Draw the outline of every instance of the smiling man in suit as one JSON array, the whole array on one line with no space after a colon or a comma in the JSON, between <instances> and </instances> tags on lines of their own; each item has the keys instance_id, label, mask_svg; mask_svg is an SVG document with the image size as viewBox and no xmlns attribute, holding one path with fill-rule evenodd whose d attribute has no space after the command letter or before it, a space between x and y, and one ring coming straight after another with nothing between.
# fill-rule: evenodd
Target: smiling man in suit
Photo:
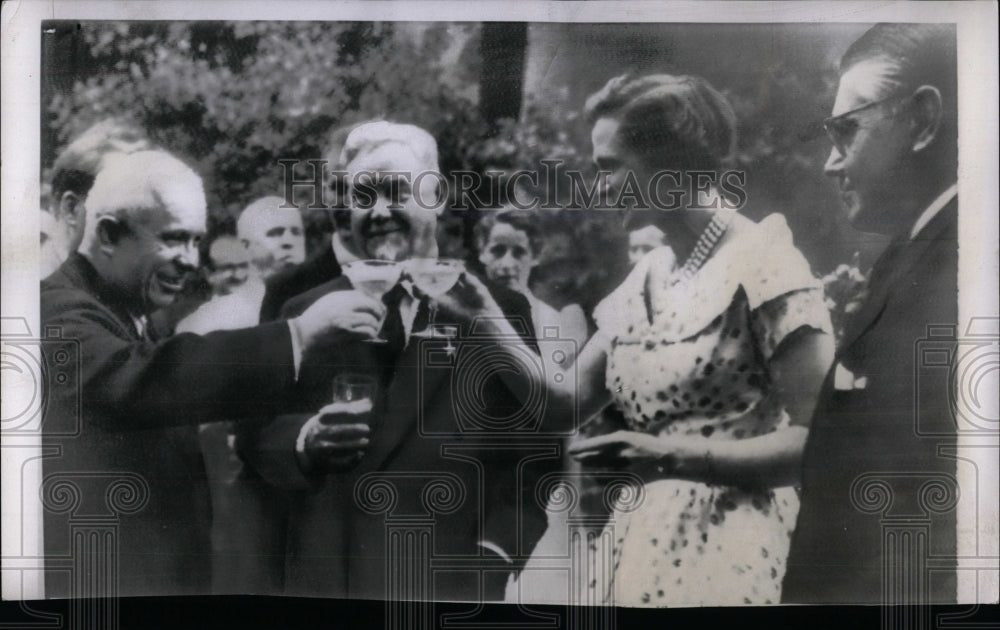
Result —
<instances>
[{"instance_id":1,"label":"smiling man in suit","mask_svg":"<svg viewBox=\"0 0 1000 630\"><path fill-rule=\"evenodd\" d=\"M75 517L119 512L111 562L118 569L114 592L78 592L58 569L47 573L48 596L205 594L208 583L208 498L196 428L197 423L255 416L263 408L278 407L294 390L302 356L323 340L372 336L385 309L381 304L356 292L318 302L290 321L202 335L183 333L158 342L148 338L147 320L150 313L170 306L182 289L184 277L198 265L198 243L206 227L206 204L201 178L178 159L162 151L143 151L106 157L85 202L86 221L80 247L40 287L42 327L61 332L62 339L79 347L79 381L69 388L47 382L43 440L52 457L44 459L45 534L46 556L56 562L67 554L84 561L94 550L73 548L82 541L72 534ZM58 488L74 487L77 504L59 502ZM77 585L103 584L96 574L71 576ZM49 366L60 363L59 353L44 358ZM127 500L112 490L125 488Z\"/></svg>"},{"instance_id":2,"label":"smiling man in suit","mask_svg":"<svg viewBox=\"0 0 1000 630\"><path fill-rule=\"evenodd\" d=\"M523 456L533 451L520 449L516 438L491 437L473 427L456 398L470 393L449 368L426 370L425 343L414 335L427 329L429 300L404 277L383 298L388 312L381 333L387 344L358 343L346 353L314 351L304 356L299 398L294 408L242 437L244 455L264 478L288 490L291 498L285 580L287 595L372 598L406 597L386 585L397 563L419 561L386 542L395 517L421 515L435 524L425 554L471 559L470 571L439 574L421 597L464 600L500 599L514 556L526 556L546 523L541 506L528 507L517 520L515 506L532 487L518 486L514 473ZM359 125L350 132L337 159L350 196L349 237L358 257L399 262L437 256L436 223L442 204L436 142L426 131L415 126L379 121ZM334 377L345 374L370 376L377 384L372 409L323 416L315 413L330 402ZM329 457L315 431L326 423L350 424L371 423L371 434L356 454ZM487 377L471 395L496 415L522 408L521 400L498 378ZM340 275L284 303L281 315L292 318L315 301L351 289L349 278ZM507 318L519 323L524 339L532 340L530 308L523 296L498 286L490 289ZM439 312L436 324L453 324L468 335L472 322ZM378 509L372 482L394 496L393 501ZM478 568L496 568L480 584ZM552 451L547 462L558 466L558 454ZM462 280L450 293L461 294Z\"/></svg>"},{"instance_id":3,"label":"smiling man in suit","mask_svg":"<svg viewBox=\"0 0 1000 630\"><path fill-rule=\"evenodd\" d=\"M852 44L842 59L840 81L832 114L823 124L833 144L825 172L838 183L850 222L861 231L890 235L893 240L872 269L865 302L846 327L837 358L820 395L803 458L801 507L783 586L783 601L799 603L945 603L956 601L955 458L956 426L947 391L948 371L922 365L917 348L934 328L957 323L957 176L956 39L953 25L879 24ZM886 533L885 517L907 514L927 521L925 545L901 560ZM940 502L928 498L927 487L945 488ZM879 493L888 493L889 502L879 506ZM934 571L922 564L936 556ZM891 600L903 592L914 599Z\"/></svg>"}]
</instances>

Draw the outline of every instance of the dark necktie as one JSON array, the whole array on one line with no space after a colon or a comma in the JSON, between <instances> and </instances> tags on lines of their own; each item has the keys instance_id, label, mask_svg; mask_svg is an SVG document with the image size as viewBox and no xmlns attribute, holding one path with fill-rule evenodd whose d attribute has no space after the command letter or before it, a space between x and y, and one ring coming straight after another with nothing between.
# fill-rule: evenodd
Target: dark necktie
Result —
<instances>
[{"instance_id":1,"label":"dark necktie","mask_svg":"<svg viewBox=\"0 0 1000 630\"><path fill-rule=\"evenodd\" d=\"M426 330L429 325L429 311L428 300L425 298L421 298L418 302L417 310L412 327L411 333Z\"/></svg>"},{"instance_id":2,"label":"dark necktie","mask_svg":"<svg viewBox=\"0 0 1000 630\"><path fill-rule=\"evenodd\" d=\"M408 294L404 287L398 284L383 296L382 300L387 309L387 314L380 333L381 337L389 342L382 345L383 351L380 355L391 364L402 351L406 344L405 331L400 311L400 305L402 301Z\"/></svg>"}]
</instances>

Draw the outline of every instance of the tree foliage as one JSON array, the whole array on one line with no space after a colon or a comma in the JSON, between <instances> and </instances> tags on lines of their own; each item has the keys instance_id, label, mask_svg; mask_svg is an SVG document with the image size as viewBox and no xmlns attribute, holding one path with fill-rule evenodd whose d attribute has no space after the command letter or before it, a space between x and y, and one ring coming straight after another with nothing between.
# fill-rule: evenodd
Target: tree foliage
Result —
<instances>
[{"instance_id":1,"label":"tree foliage","mask_svg":"<svg viewBox=\"0 0 1000 630\"><path fill-rule=\"evenodd\" d=\"M481 119L477 88L482 72L479 25L351 22L151 22L84 22L74 29L74 70L61 78L52 66L47 71L62 82L49 99L44 137L55 140L42 150L48 167L58 148L97 120L113 115L131 118L147 129L152 139L189 162L205 179L213 227L231 225L236 212L255 197L282 192L281 160L320 159L333 128L377 117L423 125L438 139L442 170L539 170L541 160L560 160L563 170L576 169L590 177L589 131L579 118L582 85L548 85L544 95L528 93L520 118L487 122ZM747 172L749 200L745 213L755 218L780 210L788 217L797 241L817 270L831 269L847 257L834 220L835 204L820 172L826 149L821 143L803 144L798 136L803 126L829 106L836 75L779 54L752 63L685 30L673 33L668 53L701 47L700 67L637 67L641 71L684 71L707 75L734 102L741 128L737 165ZM539 219L547 236L536 278L541 293L557 306L574 300L590 307L620 280L625 271L625 236L613 212L540 212ZM471 229L476 213L445 213L439 238L443 253L473 259ZM305 212L309 232L317 242L329 227L327 212ZM578 68L584 83L607 80ZM295 176L307 180L311 167L301 162ZM640 52L651 59L657 35ZM766 52L769 39L754 44ZM558 190L537 191L558 197Z\"/></svg>"},{"instance_id":2,"label":"tree foliage","mask_svg":"<svg viewBox=\"0 0 1000 630\"><path fill-rule=\"evenodd\" d=\"M110 115L126 116L139 122L156 142L186 158L205 178L210 205L215 213L242 207L256 196L278 192L282 176L278 159L306 160L321 157L330 129L367 118L388 117L425 126L438 136L444 161L454 161L469 133L476 138L479 123L474 102L453 90L442 78L441 55L448 41L439 25L419 32L390 23L272 22L151 22L143 23L84 23L80 32L90 56L90 73L77 79L70 92L54 95L48 118L60 143L65 143L95 121Z\"/></svg>"}]
</instances>

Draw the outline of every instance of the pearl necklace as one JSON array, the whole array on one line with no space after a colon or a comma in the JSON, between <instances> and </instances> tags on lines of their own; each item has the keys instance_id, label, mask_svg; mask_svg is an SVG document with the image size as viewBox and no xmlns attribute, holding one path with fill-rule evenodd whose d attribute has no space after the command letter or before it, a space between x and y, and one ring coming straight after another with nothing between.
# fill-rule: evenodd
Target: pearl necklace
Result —
<instances>
[{"instance_id":1,"label":"pearl necklace","mask_svg":"<svg viewBox=\"0 0 1000 630\"><path fill-rule=\"evenodd\" d=\"M686 282L690 280L703 265L718 243L721 238L725 233L733 219L735 212L729 211L719 211L714 214L712 219L700 236L693 250L678 273L678 280Z\"/></svg>"}]
</instances>

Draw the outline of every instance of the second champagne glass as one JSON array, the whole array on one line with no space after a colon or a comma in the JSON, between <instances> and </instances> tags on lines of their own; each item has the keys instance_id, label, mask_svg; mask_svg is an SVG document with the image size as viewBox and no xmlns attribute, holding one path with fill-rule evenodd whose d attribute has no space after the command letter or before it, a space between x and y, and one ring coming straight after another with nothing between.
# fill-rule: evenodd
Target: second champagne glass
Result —
<instances>
[{"instance_id":1,"label":"second champagne glass","mask_svg":"<svg viewBox=\"0 0 1000 630\"><path fill-rule=\"evenodd\" d=\"M454 259L436 258L415 258L406 262L406 269L415 286L430 298L428 327L425 331L412 333L414 336L423 337L431 336L434 329L437 310L436 299L448 292L457 282L464 270L463 262Z\"/></svg>"}]
</instances>

